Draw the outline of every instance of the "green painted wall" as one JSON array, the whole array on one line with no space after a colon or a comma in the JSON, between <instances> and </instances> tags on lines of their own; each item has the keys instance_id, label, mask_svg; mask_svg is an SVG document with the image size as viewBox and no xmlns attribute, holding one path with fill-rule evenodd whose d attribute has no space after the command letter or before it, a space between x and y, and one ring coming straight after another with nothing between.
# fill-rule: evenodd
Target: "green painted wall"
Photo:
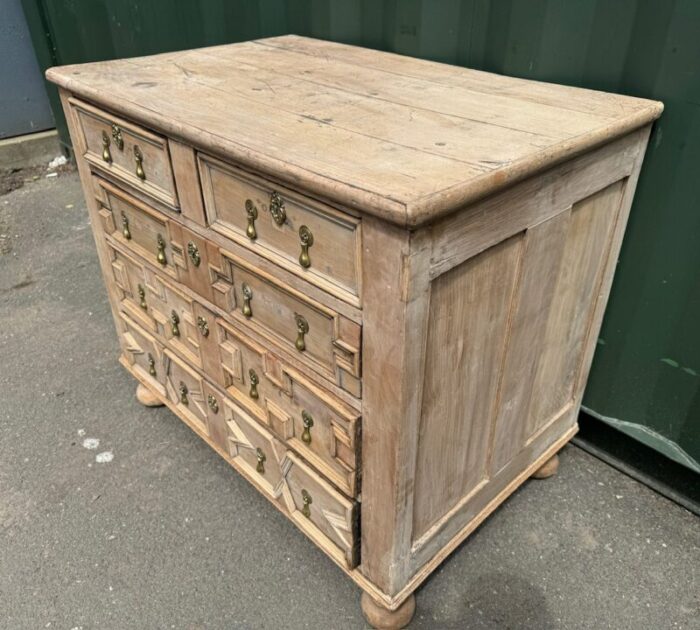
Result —
<instances>
[{"instance_id":1,"label":"green painted wall","mask_svg":"<svg viewBox=\"0 0 700 630\"><path fill-rule=\"evenodd\" d=\"M139 55L292 33L345 42L510 75L660 99L667 109L653 132L584 402L589 411L689 466L700 470L700 283L700 2L693 0L270 0L23 0L38 55L43 66ZM60 116L54 94L54 112Z\"/></svg>"}]
</instances>

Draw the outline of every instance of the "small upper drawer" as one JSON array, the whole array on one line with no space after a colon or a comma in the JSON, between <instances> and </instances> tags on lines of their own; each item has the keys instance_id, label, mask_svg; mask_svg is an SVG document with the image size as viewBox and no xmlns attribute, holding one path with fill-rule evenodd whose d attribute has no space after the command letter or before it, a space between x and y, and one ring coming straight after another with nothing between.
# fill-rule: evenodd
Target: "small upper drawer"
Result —
<instances>
[{"instance_id":1,"label":"small upper drawer","mask_svg":"<svg viewBox=\"0 0 700 630\"><path fill-rule=\"evenodd\" d=\"M70 101L76 116L76 129L82 135L79 139L83 146L85 159L93 166L106 172L158 200L174 208L178 208L178 202L166 139L111 114L105 112L71 97Z\"/></svg>"},{"instance_id":2,"label":"small upper drawer","mask_svg":"<svg viewBox=\"0 0 700 630\"><path fill-rule=\"evenodd\" d=\"M359 218L338 211L279 186L275 185L210 157L200 154L198 160L202 184L207 222L213 230L251 249L342 299L356 306L360 305L361 224Z\"/></svg>"}]
</instances>

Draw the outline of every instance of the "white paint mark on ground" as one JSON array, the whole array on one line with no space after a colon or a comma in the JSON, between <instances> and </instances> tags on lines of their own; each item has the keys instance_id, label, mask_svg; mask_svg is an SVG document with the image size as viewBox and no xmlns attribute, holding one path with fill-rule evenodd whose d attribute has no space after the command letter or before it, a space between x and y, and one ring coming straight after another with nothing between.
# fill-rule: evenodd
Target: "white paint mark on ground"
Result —
<instances>
[{"instance_id":1,"label":"white paint mark on ground","mask_svg":"<svg viewBox=\"0 0 700 630\"><path fill-rule=\"evenodd\" d=\"M97 449L100 443L99 439L95 438L86 438L83 442L82 444L84 448L91 450Z\"/></svg>"},{"instance_id":2,"label":"white paint mark on ground","mask_svg":"<svg viewBox=\"0 0 700 630\"><path fill-rule=\"evenodd\" d=\"M106 451L98 454L97 454L95 459L97 463L107 463L112 461L114 457L113 453L110 451Z\"/></svg>"},{"instance_id":3,"label":"white paint mark on ground","mask_svg":"<svg viewBox=\"0 0 700 630\"><path fill-rule=\"evenodd\" d=\"M78 429L78 431L77 432L79 437L83 437L85 434L86 433L85 429Z\"/></svg>"}]
</instances>

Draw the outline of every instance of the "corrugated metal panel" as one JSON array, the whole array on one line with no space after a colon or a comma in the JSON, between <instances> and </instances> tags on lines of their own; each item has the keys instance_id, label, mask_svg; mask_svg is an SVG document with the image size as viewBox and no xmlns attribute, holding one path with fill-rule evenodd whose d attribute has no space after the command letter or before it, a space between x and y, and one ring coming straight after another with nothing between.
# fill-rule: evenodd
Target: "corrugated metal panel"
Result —
<instances>
[{"instance_id":1,"label":"corrugated metal panel","mask_svg":"<svg viewBox=\"0 0 700 630\"><path fill-rule=\"evenodd\" d=\"M0 85L4 86L0 93L0 139L46 130L54 127L53 118L21 5L20 0L4 0L2 10L2 18L0 22Z\"/></svg>"},{"instance_id":2,"label":"corrugated metal panel","mask_svg":"<svg viewBox=\"0 0 700 630\"><path fill-rule=\"evenodd\" d=\"M131 56L292 33L345 42L517 76L664 100L667 109L653 133L585 400L586 407L614 425L693 468L700 459L700 228L698 165L700 161L700 4L694 0L387 0L253 0L234 2L223 0L92 0L23 0L45 65Z\"/></svg>"}]
</instances>

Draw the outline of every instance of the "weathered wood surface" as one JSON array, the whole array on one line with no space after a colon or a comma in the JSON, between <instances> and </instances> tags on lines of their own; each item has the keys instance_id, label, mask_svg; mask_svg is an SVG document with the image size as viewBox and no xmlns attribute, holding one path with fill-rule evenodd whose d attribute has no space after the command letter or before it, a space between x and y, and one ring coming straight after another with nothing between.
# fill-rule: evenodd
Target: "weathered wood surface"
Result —
<instances>
[{"instance_id":1,"label":"weathered wood surface","mask_svg":"<svg viewBox=\"0 0 700 630\"><path fill-rule=\"evenodd\" d=\"M282 37L147 57L49 69L48 78L75 93L198 147L207 146L212 152L322 197L402 225L418 225L455 210L476 199L652 121L661 114L662 104L652 101L511 78L296 36Z\"/></svg>"}]
</instances>

